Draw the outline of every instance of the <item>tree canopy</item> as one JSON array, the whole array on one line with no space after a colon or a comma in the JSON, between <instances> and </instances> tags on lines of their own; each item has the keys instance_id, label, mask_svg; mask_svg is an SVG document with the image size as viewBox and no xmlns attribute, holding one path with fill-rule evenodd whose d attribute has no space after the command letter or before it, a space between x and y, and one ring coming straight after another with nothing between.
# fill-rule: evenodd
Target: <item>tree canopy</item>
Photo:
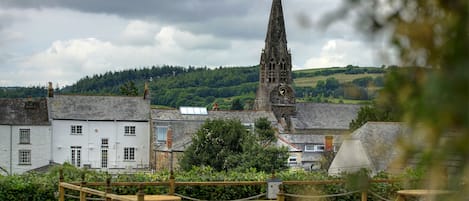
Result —
<instances>
[{"instance_id":1,"label":"tree canopy","mask_svg":"<svg viewBox=\"0 0 469 201\"><path fill-rule=\"evenodd\" d=\"M192 138L192 143L185 151L180 163L183 170L190 170L194 166L209 166L218 171L227 170L238 170L242 171L254 168L259 171L269 171L285 169L288 156L287 148L278 148L274 146L261 146L258 139L255 134L248 130L243 126L239 120L226 120L216 119L214 120L207 120ZM254 128L263 136L273 134L271 127L263 125L264 123L255 123L262 126ZM257 122L265 122L265 120L261 120Z\"/></svg>"}]
</instances>

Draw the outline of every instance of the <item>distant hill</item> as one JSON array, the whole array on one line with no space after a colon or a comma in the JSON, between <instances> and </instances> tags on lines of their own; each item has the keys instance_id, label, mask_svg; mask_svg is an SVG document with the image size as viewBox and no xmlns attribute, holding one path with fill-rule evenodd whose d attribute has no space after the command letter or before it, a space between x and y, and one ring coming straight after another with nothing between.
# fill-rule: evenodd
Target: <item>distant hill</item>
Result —
<instances>
[{"instance_id":1,"label":"distant hill","mask_svg":"<svg viewBox=\"0 0 469 201\"><path fill-rule=\"evenodd\" d=\"M55 93L62 94L111 95L121 95L121 87L126 84L132 82L136 88L138 94L143 94L144 82L149 83L153 105L158 105L171 107L188 106L204 106L209 107L216 102L220 105L221 109L229 109L232 99L240 99L247 109L252 108L259 79L258 66L242 67L220 67L215 69L190 67L168 66L155 66L144 68L119 71L84 77L74 84L59 90ZM375 98L376 90L382 87L385 68L349 66L345 67L299 70L293 72L294 85L298 101L325 102L348 102L352 100L356 102L366 101ZM43 87L17 87L13 88L0 88L0 98L29 97L44 97L47 93L47 89Z\"/></svg>"}]
</instances>

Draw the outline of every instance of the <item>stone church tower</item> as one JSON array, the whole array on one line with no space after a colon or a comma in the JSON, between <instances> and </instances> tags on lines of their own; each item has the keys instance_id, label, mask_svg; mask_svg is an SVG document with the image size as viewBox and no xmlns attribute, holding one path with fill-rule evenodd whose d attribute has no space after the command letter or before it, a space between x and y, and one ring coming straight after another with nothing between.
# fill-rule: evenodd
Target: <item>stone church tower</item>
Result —
<instances>
[{"instance_id":1,"label":"stone church tower","mask_svg":"<svg viewBox=\"0 0 469 201\"><path fill-rule=\"evenodd\" d=\"M278 120L283 120L288 124L290 124L289 120L296 110L295 93L292 86L292 69L291 54L287 47L287 42L282 5L281 0L273 0L265 43L265 47L262 52L260 62L259 86L257 91L255 103L255 109L258 110L273 111Z\"/></svg>"}]
</instances>

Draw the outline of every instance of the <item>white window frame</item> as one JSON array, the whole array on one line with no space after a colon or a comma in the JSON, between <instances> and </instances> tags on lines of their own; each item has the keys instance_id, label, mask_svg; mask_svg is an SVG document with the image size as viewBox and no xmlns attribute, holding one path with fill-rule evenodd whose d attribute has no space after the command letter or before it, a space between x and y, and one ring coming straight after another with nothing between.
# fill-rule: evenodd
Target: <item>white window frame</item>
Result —
<instances>
[{"instance_id":1,"label":"white window frame","mask_svg":"<svg viewBox=\"0 0 469 201\"><path fill-rule=\"evenodd\" d=\"M135 147L125 147L124 150L124 161L135 161L135 149L136 151Z\"/></svg>"},{"instance_id":2,"label":"white window frame","mask_svg":"<svg viewBox=\"0 0 469 201\"><path fill-rule=\"evenodd\" d=\"M30 136L31 130L29 129L19 129L19 144L31 144L31 140Z\"/></svg>"},{"instance_id":3,"label":"white window frame","mask_svg":"<svg viewBox=\"0 0 469 201\"><path fill-rule=\"evenodd\" d=\"M71 135L82 135L83 133L83 126L81 125L71 125Z\"/></svg>"},{"instance_id":4,"label":"white window frame","mask_svg":"<svg viewBox=\"0 0 469 201\"><path fill-rule=\"evenodd\" d=\"M290 156L288 159L288 164L292 165L297 164L298 164L298 160L296 156Z\"/></svg>"},{"instance_id":5,"label":"white window frame","mask_svg":"<svg viewBox=\"0 0 469 201\"><path fill-rule=\"evenodd\" d=\"M101 149L101 168L108 168L108 164L109 154L108 149Z\"/></svg>"},{"instance_id":6,"label":"white window frame","mask_svg":"<svg viewBox=\"0 0 469 201\"><path fill-rule=\"evenodd\" d=\"M124 135L129 136L135 136L136 134L136 126L124 126Z\"/></svg>"},{"instance_id":7,"label":"white window frame","mask_svg":"<svg viewBox=\"0 0 469 201\"><path fill-rule=\"evenodd\" d=\"M101 148L109 148L109 138L101 138Z\"/></svg>"},{"instance_id":8,"label":"white window frame","mask_svg":"<svg viewBox=\"0 0 469 201\"><path fill-rule=\"evenodd\" d=\"M21 165L31 165L31 150L19 150L18 153L19 153L18 158L18 164Z\"/></svg>"},{"instance_id":9,"label":"white window frame","mask_svg":"<svg viewBox=\"0 0 469 201\"><path fill-rule=\"evenodd\" d=\"M80 167L81 165L81 146L71 146L71 164L75 166Z\"/></svg>"},{"instance_id":10,"label":"white window frame","mask_svg":"<svg viewBox=\"0 0 469 201\"><path fill-rule=\"evenodd\" d=\"M304 152L324 152L325 150L325 145L323 144L306 144L304 148Z\"/></svg>"},{"instance_id":11,"label":"white window frame","mask_svg":"<svg viewBox=\"0 0 469 201\"><path fill-rule=\"evenodd\" d=\"M168 126L157 126L156 129L156 141L159 143L166 143L167 139L167 132L169 128ZM165 132L163 133L161 133L161 137L163 137L163 139L160 139L160 129L164 129Z\"/></svg>"}]
</instances>

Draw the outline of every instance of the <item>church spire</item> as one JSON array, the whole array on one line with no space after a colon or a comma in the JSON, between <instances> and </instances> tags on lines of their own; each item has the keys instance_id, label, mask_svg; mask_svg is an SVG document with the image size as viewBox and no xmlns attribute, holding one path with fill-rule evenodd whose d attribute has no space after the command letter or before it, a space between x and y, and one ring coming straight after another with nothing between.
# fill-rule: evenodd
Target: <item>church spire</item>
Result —
<instances>
[{"instance_id":1,"label":"church spire","mask_svg":"<svg viewBox=\"0 0 469 201\"><path fill-rule=\"evenodd\" d=\"M269 49L267 45L276 45L285 44L285 49L286 47L286 42L287 44L285 26L283 12L282 4L281 0L273 0L271 10L266 38L265 43L266 41L266 45L265 50Z\"/></svg>"},{"instance_id":2,"label":"church spire","mask_svg":"<svg viewBox=\"0 0 469 201\"><path fill-rule=\"evenodd\" d=\"M281 0L272 0L272 4L266 36L265 43L265 47L262 52L260 60L259 73L259 86L256 94L255 107L256 110L260 110L273 111L278 120L289 122L289 117L295 113L295 93L292 86L292 68L291 55L287 47L286 31L285 26L282 4Z\"/></svg>"}]
</instances>

